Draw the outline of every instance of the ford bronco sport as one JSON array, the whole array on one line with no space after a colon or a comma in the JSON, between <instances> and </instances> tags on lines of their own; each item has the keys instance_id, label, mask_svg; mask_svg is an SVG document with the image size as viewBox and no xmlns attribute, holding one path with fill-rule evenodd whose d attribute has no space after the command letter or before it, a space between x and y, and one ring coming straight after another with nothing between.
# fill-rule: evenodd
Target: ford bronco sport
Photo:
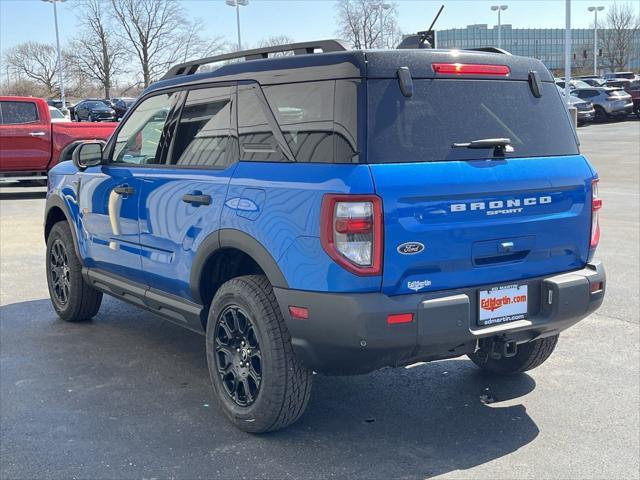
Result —
<instances>
[{"instance_id":1,"label":"ford bronco sport","mask_svg":"<svg viewBox=\"0 0 640 480\"><path fill-rule=\"evenodd\" d=\"M422 49L352 52L333 40L226 54L176 66L143 93L106 144L86 142L50 173L45 223L47 281L54 309L64 321L88 320L98 313L103 293L128 301L205 335L211 381L222 411L243 431L262 432L285 427L301 417L310 396L313 372L342 375L467 355L478 367L500 374L516 374L540 366L553 351L560 333L597 309L603 301L606 273L593 256L599 239L597 174L579 150L570 119L548 70L537 60L500 53ZM199 73L200 66L241 56L246 60ZM280 51L293 51L295 55L268 57Z\"/></svg>"}]
</instances>

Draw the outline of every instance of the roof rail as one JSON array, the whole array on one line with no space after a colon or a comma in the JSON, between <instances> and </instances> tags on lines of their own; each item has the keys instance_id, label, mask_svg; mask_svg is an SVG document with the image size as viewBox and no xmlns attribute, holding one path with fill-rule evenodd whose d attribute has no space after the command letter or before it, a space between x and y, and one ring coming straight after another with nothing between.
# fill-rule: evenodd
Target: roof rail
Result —
<instances>
[{"instance_id":1,"label":"roof rail","mask_svg":"<svg viewBox=\"0 0 640 480\"><path fill-rule=\"evenodd\" d=\"M463 50L477 51L491 53L496 53L508 55L511 55L511 53L503 49L495 47L481 47L477 48L467 48Z\"/></svg>"},{"instance_id":2,"label":"roof rail","mask_svg":"<svg viewBox=\"0 0 640 480\"><path fill-rule=\"evenodd\" d=\"M190 75L196 73L200 66L217 62L235 59L253 60L269 58L270 54L293 51L294 55L312 54L321 49L322 53L344 51L348 50L348 46L339 40L330 39L324 40L286 44L241 51L218 55L190 61L173 66L161 79L164 80L184 75Z\"/></svg>"}]
</instances>

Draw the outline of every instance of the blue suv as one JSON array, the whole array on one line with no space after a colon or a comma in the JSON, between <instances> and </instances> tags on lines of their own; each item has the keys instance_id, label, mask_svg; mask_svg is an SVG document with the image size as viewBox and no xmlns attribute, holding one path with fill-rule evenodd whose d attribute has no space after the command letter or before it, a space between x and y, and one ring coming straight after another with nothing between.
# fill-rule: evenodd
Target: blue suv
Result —
<instances>
[{"instance_id":1,"label":"blue suv","mask_svg":"<svg viewBox=\"0 0 640 480\"><path fill-rule=\"evenodd\" d=\"M350 52L337 41L320 41L227 54L175 66L137 100L107 143L83 142L73 151L73 162L62 162L50 172L45 218L46 262L50 298L58 315L66 321L88 320L98 313L103 292L149 310L204 335L211 380L220 407L236 426L251 433L281 429L301 417L310 396L313 372L331 375L362 374L387 366L399 366L466 355L481 368L500 374L516 374L537 367L551 355L560 333L597 309L605 296L605 274L601 264L592 260L599 239L597 174L579 151L576 135L552 77L540 61L497 52L418 49ZM245 62L225 62L243 56Z\"/></svg>"}]
</instances>

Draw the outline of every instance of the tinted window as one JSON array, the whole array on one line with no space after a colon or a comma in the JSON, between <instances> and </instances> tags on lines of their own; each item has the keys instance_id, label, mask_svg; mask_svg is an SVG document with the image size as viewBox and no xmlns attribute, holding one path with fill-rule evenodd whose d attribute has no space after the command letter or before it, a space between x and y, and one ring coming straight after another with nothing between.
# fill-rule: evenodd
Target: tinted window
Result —
<instances>
[{"instance_id":1,"label":"tinted window","mask_svg":"<svg viewBox=\"0 0 640 480\"><path fill-rule=\"evenodd\" d=\"M162 94L150 97L138 105L118 131L112 161L117 163L140 164L156 164L161 162L160 154L163 146L161 142L164 127L169 111L173 108L180 97L178 92L171 94Z\"/></svg>"},{"instance_id":2,"label":"tinted window","mask_svg":"<svg viewBox=\"0 0 640 480\"><path fill-rule=\"evenodd\" d=\"M578 153L576 138L564 105L553 83L544 83L541 97L536 99L526 81L492 81L429 79L415 80L413 96L408 98L402 95L396 79L390 80L368 80L368 161L374 163L440 161L449 160L467 160L492 157L491 149L452 148L452 144L490 138L510 137L514 151L508 157L567 155Z\"/></svg>"},{"instance_id":3,"label":"tinted window","mask_svg":"<svg viewBox=\"0 0 640 480\"><path fill-rule=\"evenodd\" d=\"M334 106L334 93L335 81L324 81L263 87L263 90L283 134L297 162L334 162L333 130Z\"/></svg>"},{"instance_id":4,"label":"tinted window","mask_svg":"<svg viewBox=\"0 0 640 480\"><path fill-rule=\"evenodd\" d=\"M255 85L239 85L238 90L238 128L241 160L262 161L287 161L269 122L267 115L269 108Z\"/></svg>"},{"instance_id":5,"label":"tinted window","mask_svg":"<svg viewBox=\"0 0 640 480\"><path fill-rule=\"evenodd\" d=\"M231 87L216 87L189 91L179 122L173 147L171 163L188 166L206 166L219 167L224 166L228 163L230 143L231 111Z\"/></svg>"},{"instance_id":6,"label":"tinted window","mask_svg":"<svg viewBox=\"0 0 640 480\"><path fill-rule=\"evenodd\" d=\"M38 121L38 114L36 104L32 102L2 101L4 102L0 102L0 107L2 111L3 124L24 124L33 123Z\"/></svg>"}]
</instances>

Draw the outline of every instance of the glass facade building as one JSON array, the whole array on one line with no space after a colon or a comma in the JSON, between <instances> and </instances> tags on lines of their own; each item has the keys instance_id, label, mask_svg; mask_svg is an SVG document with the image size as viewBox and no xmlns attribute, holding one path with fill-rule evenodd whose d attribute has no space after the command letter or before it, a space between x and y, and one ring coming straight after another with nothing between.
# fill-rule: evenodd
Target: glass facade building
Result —
<instances>
[{"instance_id":1,"label":"glass facade building","mask_svg":"<svg viewBox=\"0 0 640 480\"><path fill-rule=\"evenodd\" d=\"M513 28L508 23L502 26L501 36L503 49L515 55L527 56L539 59L552 71L560 72L564 67L565 29L543 29ZM436 48L478 48L498 45L498 26L491 28L486 24L475 24L464 28L436 31ZM590 74L593 69L593 51L594 33L593 29L571 29L573 64L574 71L583 71ZM629 64L626 68L636 71L640 70L640 31L637 31L633 39ZM602 72L607 71L606 64L602 57L602 46L601 41L606 32L598 29L599 47L598 69Z\"/></svg>"}]
</instances>

